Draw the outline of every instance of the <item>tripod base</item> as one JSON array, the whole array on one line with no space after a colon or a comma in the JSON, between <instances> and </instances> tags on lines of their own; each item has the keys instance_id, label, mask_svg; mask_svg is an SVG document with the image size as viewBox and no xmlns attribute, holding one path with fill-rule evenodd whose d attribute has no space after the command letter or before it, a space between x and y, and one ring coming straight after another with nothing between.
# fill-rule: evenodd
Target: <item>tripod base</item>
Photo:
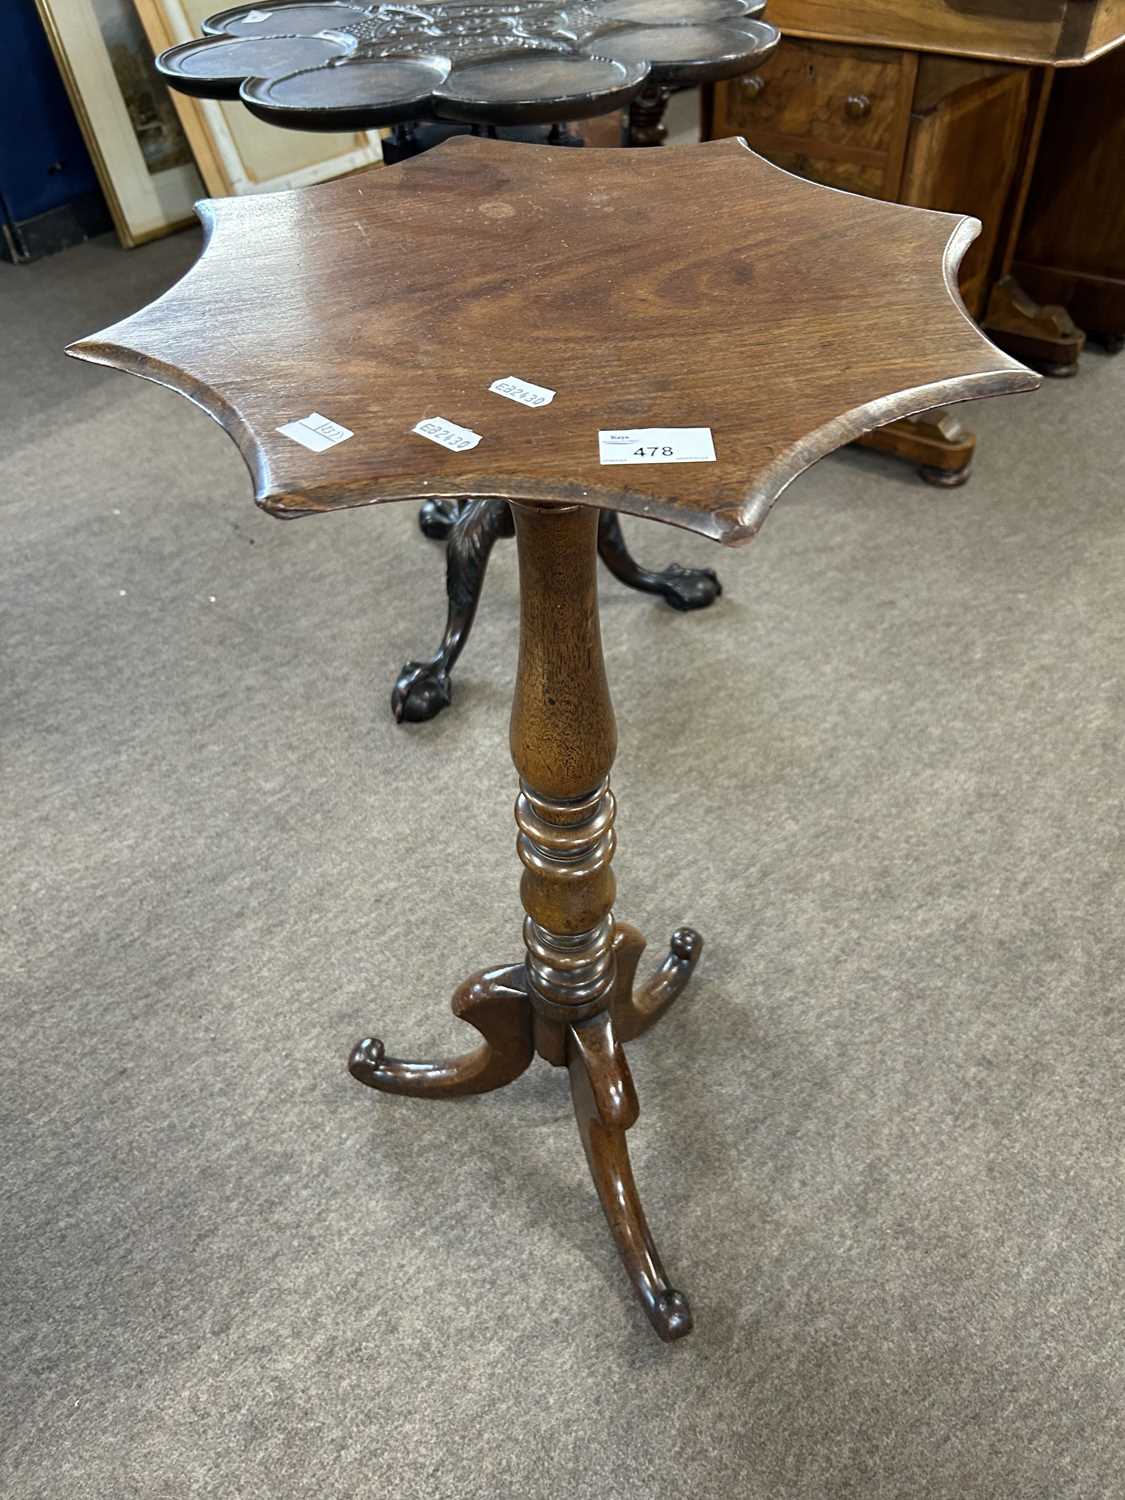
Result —
<instances>
[{"instance_id":1,"label":"tripod base","mask_svg":"<svg viewBox=\"0 0 1125 1500\"><path fill-rule=\"evenodd\" d=\"M456 1059L437 1062L407 1061L386 1057L382 1042L368 1037L355 1045L347 1066L355 1079L377 1091L438 1099L482 1093L507 1085L527 1069L537 1051L551 1063L567 1067L578 1126L591 1175L626 1272L657 1334L669 1343L692 1331L692 1314L686 1297L670 1285L651 1236L630 1165L625 1134L640 1113L634 1085L622 1044L642 1034L664 1014L685 987L699 959L703 940L692 928L680 928L673 934L669 953L654 976L639 987L633 982L645 941L633 926L618 922L614 936L616 979L604 1009L571 1024L537 1010L522 963L484 971L466 980L453 995L452 1012L480 1032L483 1044Z\"/></svg>"}]
</instances>

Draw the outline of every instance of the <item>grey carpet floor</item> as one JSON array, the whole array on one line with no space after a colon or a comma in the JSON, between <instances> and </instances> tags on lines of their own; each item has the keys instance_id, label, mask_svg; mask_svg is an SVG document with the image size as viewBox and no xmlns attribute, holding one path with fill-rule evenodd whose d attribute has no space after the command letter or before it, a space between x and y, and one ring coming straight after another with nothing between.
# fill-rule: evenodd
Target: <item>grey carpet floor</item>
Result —
<instances>
[{"instance_id":1,"label":"grey carpet floor","mask_svg":"<svg viewBox=\"0 0 1125 1500\"><path fill-rule=\"evenodd\" d=\"M587 1179L562 1076L540 1064L507 1091L460 1104L426 1105L365 1092L343 1070L350 1043L371 1030L407 1056L461 1047L448 996L469 970L518 958L519 919L506 722L514 664L516 583L511 545L498 551L451 712L430 726L395 728L386 701L398 663L432 645L442 608L442 563L406 505L282 524L256 512L234 446L191 405L153 385L63 360L61 345L136 308L188 266L198 242L188 233L127 255L104 239L27 269L0 268L3 786L0 1307L0 1494L7 1500L221 1497L579 1500L1125 1496L1125 1082L1122 675L1125 640L1124 363L1091 351L1077 380L966 412L982 439L972 484L945 494L873 454L838 455L795 483L754 548L730 553L664 527L629 527L638 553L715 564L727 591L713 612L686 618L604 579L604 624L620 729L619 910L660 946L675 923L694 922L708 942L691 996L631 1052L643 1113L630 1138L640 1184L666 1264L695 1304L696 1334L672 1349L658 1344L629 1294Z\"/></svg>"}]
</instances>

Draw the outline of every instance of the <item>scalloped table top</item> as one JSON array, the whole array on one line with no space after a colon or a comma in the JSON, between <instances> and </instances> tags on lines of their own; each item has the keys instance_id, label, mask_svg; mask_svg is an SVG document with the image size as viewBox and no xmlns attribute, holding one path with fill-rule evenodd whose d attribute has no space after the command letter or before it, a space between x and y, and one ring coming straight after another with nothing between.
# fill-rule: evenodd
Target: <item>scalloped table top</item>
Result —
<instances>
[{"instance_id":1,"label":"scalloped table top","mask_svg":"<svg viewBox=\"0 0 1125 1500\"><path fill-rule=\"evenodd\" d=\"M980 225L972 219L852 196L791 176L733 140L662 150L567 150L461 137L401 164L302 190L202 203L207 243L197 264L157 302L67 351L79 358L132 371L189 396L229 432L250 468L256 502L281 517L402 499L482 496L588 504L671 522L732 544L750 540L784 487L809 464L873 427L938 405L1037 387L1040 378L992 345L967 316L956 289L956 266ZM710 428L716 461L602 465L598 432L642 428ZM353 435L314 452L278 429L317 412ZM474 447L453 452L413 430L435 417L480 436ZM555 392L549 404L529 407L489 390L509 376Z\"/></svg>"},{"instance_id":2,"label":"scalloped table top","mask_svg":"<svg viewBox=\"0 0 1125 1500\"><path fill-rule=\"evenodd\" d=\"M305 130L369 129L412 120L441 119L496 126L568 121L608 112L630 102L646 84L675 85L713 81L749 71L771 53L780 39L777 29L758 19L766 0L446 0L418 5L392 0L284 0L280 4L241 5L204 20L204 37L170 47L155 62L170 87L193 96L236 99L269 124Z\"/></svg>"}]
</instances>

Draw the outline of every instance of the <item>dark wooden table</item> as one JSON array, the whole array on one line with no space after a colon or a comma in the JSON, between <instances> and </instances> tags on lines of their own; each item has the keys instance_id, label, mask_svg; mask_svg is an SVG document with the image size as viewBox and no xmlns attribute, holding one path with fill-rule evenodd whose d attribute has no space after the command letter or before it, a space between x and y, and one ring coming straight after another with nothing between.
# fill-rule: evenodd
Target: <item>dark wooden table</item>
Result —
<instances>
[{"instance_id":1,"label":"dark wooden table","mask_svg":"<svg viewBox=\"0 0 1125 1500\"><path fill-rule=\"evenodd\" d=\"M248 464L257 503L281 518L432 496L509 502L519 545L521 629L511 733L524 922L522 959L476 973L456 990L452 1009L484 1038L474 1052L440 1063L391 1059L377 1039L359 1041L348 1064L355 1079L379 1091L440 1100L500 1088L540 1057L567 1071L589 1167L625 1268L655 1330L668 1341L691 1330L688 1300L670 1284L651 1238L630 1166L625 1137L639 1110L623 1044L651 1026L682 990L700 955L700 936L680 928L654 977L634 985L642 938L614 915L614 799L608 785L617 737L599 636L596 566L598 515L608 510L680 526L733 546L752 541L781 492L809 464L876 425L943 403L1034 388L1039 378L988 342L956 295L956 268L977 227L971 220L838 194L783 173L734 140L666 152L562 151L461 137L396 167L306 190L204 204L208 241L200 262L156 304L69 349L76 357L132 371L185 394L229 431ZM513 380L553 394L532 406L494 389ZM370 243L385 245L388 258L373 269ZM745 399L746 368L755 370L754 400ZM606 269L592 286L590 259Z\"/></svg>"},{"instance_id":2,"label":"dark wooden table","mask_svg":"<svg viewBox=\"0 0 1125 1500\"><path fill-rule=\"evenodd\" d=\"M406 155L420 122L459 122L491 132L500 127L552 126L552 140L563 141L565 123L628 106L632 120L630 144L658 144L661 118L670 90L736 76L754 66L778 43L777 29L757 19L766 0L587 0L565 5L555 0L458 0L420 5L339 0L282 0L282 4L244 5L220 12L204 22L204 37L172 47L157 57L158 68L172 88L200 97L236 99L269 123L305 130L395 128L394 160Z\"/></svg>"}]
</instances>

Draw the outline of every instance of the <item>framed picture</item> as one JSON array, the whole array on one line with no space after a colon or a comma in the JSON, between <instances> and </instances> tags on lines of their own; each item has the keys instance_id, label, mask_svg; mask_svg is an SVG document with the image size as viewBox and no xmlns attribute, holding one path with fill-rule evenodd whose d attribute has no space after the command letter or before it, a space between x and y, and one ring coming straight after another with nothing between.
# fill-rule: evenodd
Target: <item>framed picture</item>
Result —
<instances>
[{"instance_id":1,"label":"framed picture","mask_svg":"<svg viewBox=\"0 0 1125 1500\"><path fill-rule=\"evenodd\" d=\"M122 243L130 247L193 220L192 206L203 190L189 145L165 87L153 68L151 49L129 0L35 0Z\"/></svg>"},{"instance_id":2,"label":"framed picture","mask_svg":"<svg viewBox=\"0 0 1125 1500\"><path fill-rule=\"evenodd\" d=\"M382 161L381 143L377 132L328 133L295 131L270 125L254 117L240 103L198 99L173 92L172 101L209 194L217 197L303 186ZM222 0L132 0L154 53L201 35L203 20L219 8Z\"/></svg>"}]
</instances>

